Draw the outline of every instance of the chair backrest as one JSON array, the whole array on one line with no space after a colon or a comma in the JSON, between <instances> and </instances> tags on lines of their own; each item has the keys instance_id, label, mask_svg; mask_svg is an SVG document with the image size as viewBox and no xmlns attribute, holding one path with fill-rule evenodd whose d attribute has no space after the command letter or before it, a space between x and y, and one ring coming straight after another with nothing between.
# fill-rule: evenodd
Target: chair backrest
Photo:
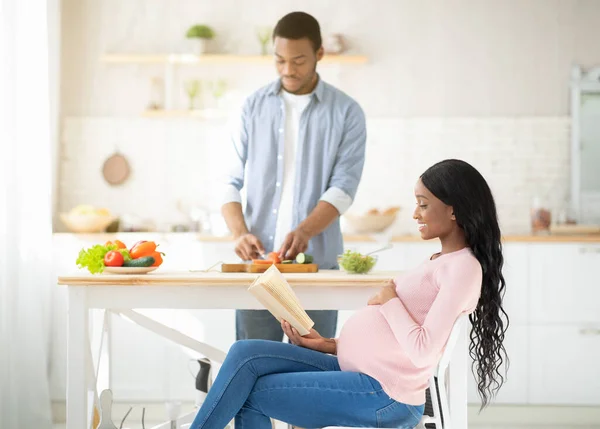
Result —
<instances>
[{"instance_id":1,"label":"chair backrest","mask_svg":"<svg viewBox=\"0 0 600 429\"><path fill-rule=\"evenodd\" d=\"M437 370L438 375L446 370L451 360L453 354L454 348L457 342L460 335L462 335L463 327L467 324L468 318L468 314L465 313L460 315L454 324L448 340L441 358L438 365Z\"/></svg>"}]
</instances>

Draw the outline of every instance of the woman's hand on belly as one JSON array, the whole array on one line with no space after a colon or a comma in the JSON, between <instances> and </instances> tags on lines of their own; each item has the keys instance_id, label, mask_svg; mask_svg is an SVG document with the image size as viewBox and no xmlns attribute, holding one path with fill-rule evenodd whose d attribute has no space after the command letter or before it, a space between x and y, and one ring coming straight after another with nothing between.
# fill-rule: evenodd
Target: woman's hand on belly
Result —
<instances>
[{"instance_id":1,"label":"woman's hand on belly","mask_svg":"<svg viewBox=\"0 0 600 429\"><path fill-rule=\"evenodd\" d=\"M368 305L382 305L386 303L390 300L398 297L396 291L396 285L393 280L389 280L382 288L378 293L369 299Z\"/></svg>"}]
</instances>

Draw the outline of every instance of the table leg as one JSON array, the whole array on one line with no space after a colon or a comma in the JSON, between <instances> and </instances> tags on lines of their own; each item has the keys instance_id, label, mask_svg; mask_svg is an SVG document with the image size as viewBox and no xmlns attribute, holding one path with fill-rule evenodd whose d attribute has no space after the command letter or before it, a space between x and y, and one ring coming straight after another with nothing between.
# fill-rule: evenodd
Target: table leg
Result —
<instances>
[{"instance_id":1,"label":"table leg","mask_svg":"<svg viewBox=\"0 0 600 429\"><path fill-rule=\"evenodd\" d=\"M67 374L67 391L66 400L67 416L66 429L82 429L87 427L87 385L86 381L87 371L87 353L86 349L88 342L88 312L85 287L69 287L68 296Z\"/></svg>"}]
</instances>

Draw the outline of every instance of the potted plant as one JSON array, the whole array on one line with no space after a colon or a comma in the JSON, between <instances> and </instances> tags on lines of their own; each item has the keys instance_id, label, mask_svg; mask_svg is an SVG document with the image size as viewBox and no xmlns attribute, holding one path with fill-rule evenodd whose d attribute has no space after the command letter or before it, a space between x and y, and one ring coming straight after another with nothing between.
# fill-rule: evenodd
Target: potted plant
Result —
<instances>
[{"instance_id":1,"label":"potted plant","mask_svg":"<svg viewBox=\"0 0 600 429\"><path fill-rule=\"evenodd\" d=\"M265 56L269 54L269 42L271 42L272 35L273 29L270 27L262 26L257 29L257 37L260 43L261 47L261 55Z\"/></svg>"},{"instance_id":2,"label":"potted plant","mask_svg":"<svg viewBox=\"0 0 600 429\"><path fill-rule=\"evenodd\" d=\"M215 33L213 29L206 25L194 25L187 31L186 36L189 39L197 39L197 53L202 54L206 52L206 45L207 41L212 39L215 37Z\"/></svg>"}]
</instances>

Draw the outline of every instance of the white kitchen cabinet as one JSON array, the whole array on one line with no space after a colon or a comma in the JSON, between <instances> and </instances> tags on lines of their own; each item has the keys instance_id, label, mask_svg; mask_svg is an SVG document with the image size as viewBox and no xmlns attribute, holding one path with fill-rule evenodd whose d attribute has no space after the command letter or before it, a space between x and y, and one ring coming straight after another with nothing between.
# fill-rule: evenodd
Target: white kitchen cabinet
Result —
<instances>
[{"instance_id":1,"label":"white kitchen cabinet","mask_svg":"<svg viewBox=\"0 0 600 429\"><path fill-rule=\"evenodd\" d=\"M506 243L503 250L504 260L503 274L506 284L503 306L510 320L510 324L506 336L504 344L510 361L510 365L505 383L500 390L494 403L503 404L524 404L528 401L529 338L528 317L528 266L529 252L528 245L524 243ZM468 403L479 404L480 400L477 391L474 377L470 372L468 388Z\"/></svg>"},{"instance_id":2,"label":"white kitchen cabinet","mask_svg":"<svg viewBox=\"0 0 600 429\"><path fill-rule=\"evenodd\" d=\"M510 366L505 381L493 403L500 404L525 404L528 400L529 376L529 328L526 326L510 326L506 336L504 344L510 361ZM480 405L481 400L477 391L475 379L469 367L468 386L468 402L471 404ZM504 374L504 366L501 373Z\"/></svg>"},{"instance_id":3,"label":"white kitchen cabinet","mask_svg":"<svg viewBox=\"0 0 600 429\"><path fill-rule=\"evenodd\" d=\"M596 325L568 326L532 326L530 337L530 352L529 379L530 403L535 404L562 405L587 405L600 406L600 370L598 366L600 361L600 324Z\"/></svg>"},{"instance_id":4,"label":"white kitchen cabinet","mask_svg":"<svg viewBox=\"0 0 600 429\"><path fill-rule=\"evenodd\" d=\"M578 325L584 323L600 323L600 279L597 274L600 266L600 245L584 243L576 244L554 244L530 244L530 320L532 324L557 324Z\"/></svg>"},{"instance_id":5,"label":"white kitchen cabinet","mask_svg":"<svg viewBox=\"0 0 600 429\"><path fill-rule=\"evenodd\" d=\"M504 261L503 274L506 284L503 306L510 320L511 325L516 325L521 326L529 323L529 249L527 244L521 243L506 243L503 249Z\"/></svg>"}]
</instances>

